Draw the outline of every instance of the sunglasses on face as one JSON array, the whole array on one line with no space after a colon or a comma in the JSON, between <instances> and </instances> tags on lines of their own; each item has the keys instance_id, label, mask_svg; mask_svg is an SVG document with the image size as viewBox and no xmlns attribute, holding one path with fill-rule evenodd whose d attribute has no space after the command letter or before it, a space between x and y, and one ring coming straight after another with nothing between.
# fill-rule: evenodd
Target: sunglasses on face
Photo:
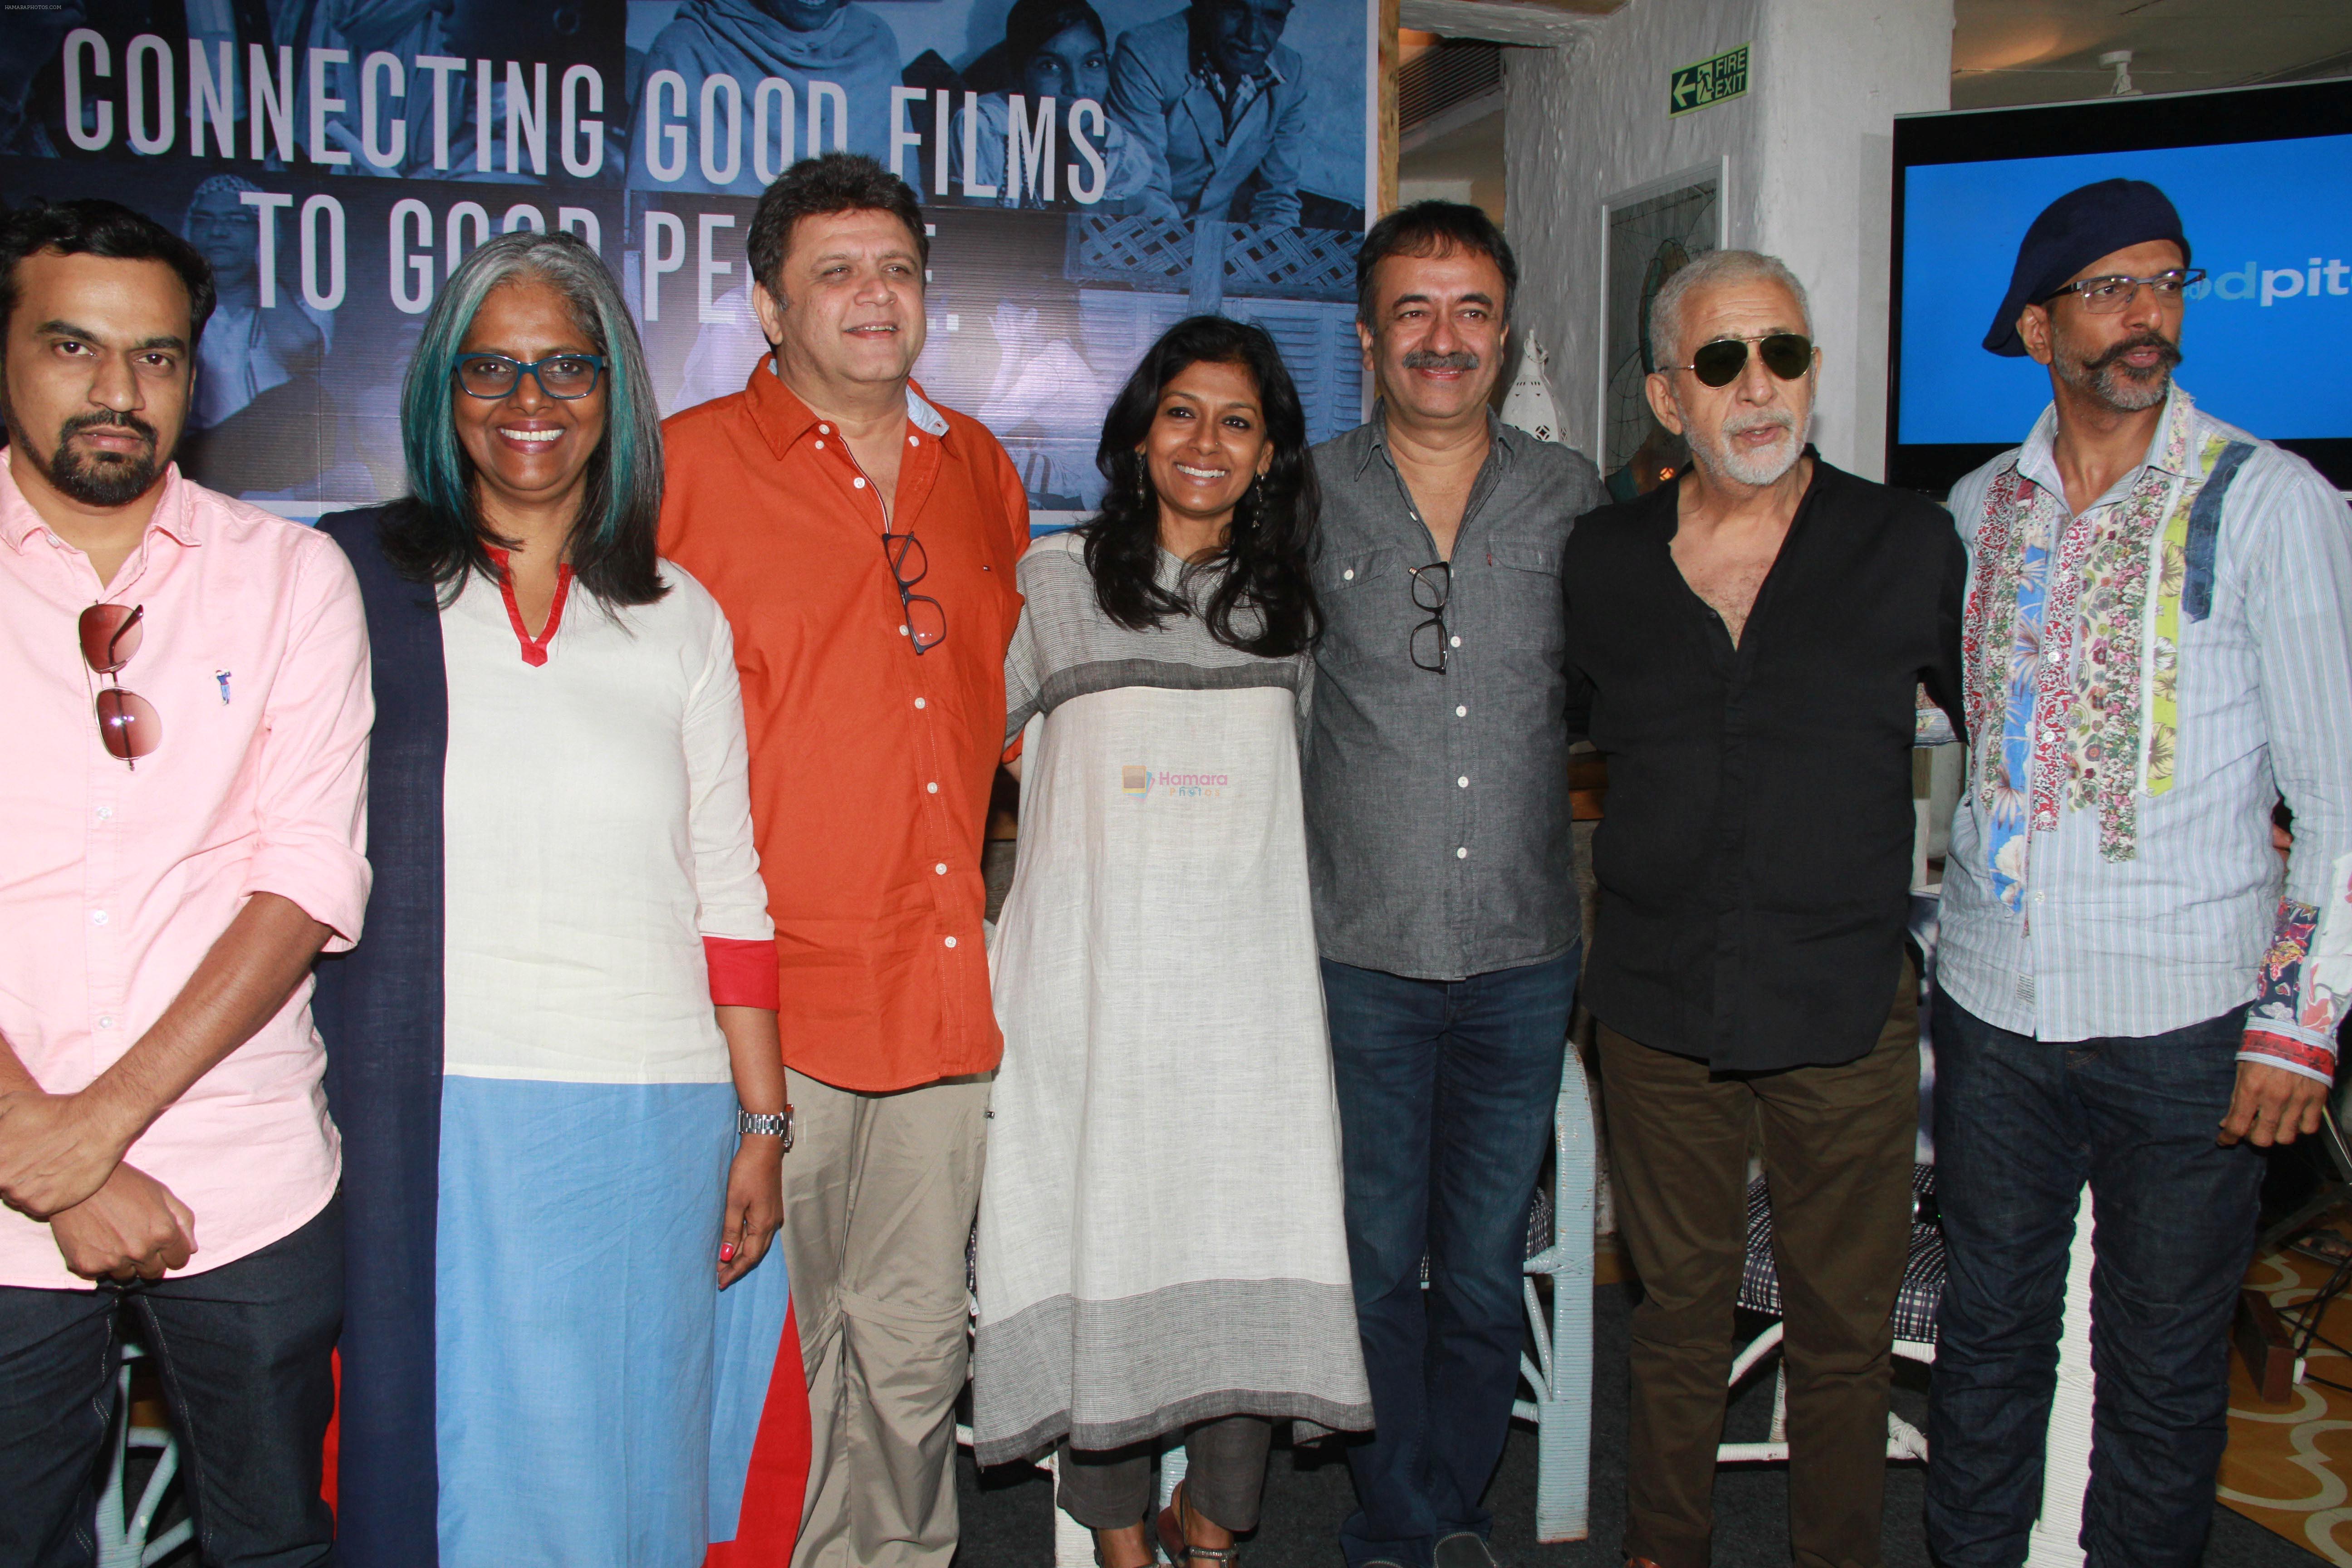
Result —
<instances>
[{"instance_id":1,"label":"sunglasses on face","mask_svg":"<svg viewBox=\"0 0 2352 1568\"><path fill-rule=\"evenodd\" d=\"M95 709L100 741L109 754L135 769L135 759L151 754L161 742L161 718L150 703L120 685L119 673L138 651L143 639L143 606L125 606L101 603L84 609L78 621L78 638L83 658L92 671L112 681L96 693Z\"/></svg>"},{"instance_id":2,"label":"sunglasses on face","mask_svg":"<svg viewBox=\"0 0 2352 1568\"><path fill-rule=\"evenodd\" d=\"M1695 351L1692 363L1668 368L1691 371L1701 384L1714 389L1728 385L1743 374L1748 360L1750 343L1754 344L1765 366L1779 379L1790 382L1802 377L1811 367L1814 347L1808 336L1782 331L1756 338L1725 338L1709 342Z\"/></svg>"}]
</instances>

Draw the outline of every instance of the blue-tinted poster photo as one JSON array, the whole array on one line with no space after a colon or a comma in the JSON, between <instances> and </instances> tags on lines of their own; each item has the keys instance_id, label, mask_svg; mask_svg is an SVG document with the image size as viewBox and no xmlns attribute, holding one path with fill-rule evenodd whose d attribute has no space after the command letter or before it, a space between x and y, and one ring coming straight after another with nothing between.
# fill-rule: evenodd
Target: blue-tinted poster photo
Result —
<instances>
[{"instance_id":1,"label":"blue-tinted poster photo","mask_svg":"<svg viewBox=\"0 0 2352 1568\"><path fill-rule=\"evenodd\" d=\"M1202 309L1259 321L1283 344L1318 439L1357 423L1360 377L1352 326L1352 258L1370 200L1373 4L1359 0L68 0L13 14L0 43L0 201L110 195L184 233L216 268L221 304L200 345L198 395L180 461L200 481L299 517L404 492L396 408L401 377L432 295L470 247L512 228L570 229L598 248L638 313L666 412L740 389L766 352L751 310L744 240L760 190L795 158L838 148L874 155L915 186L933 230L927 347L915 374L931 397L977 416L1004 440L1040 512L1092 507L1102 488L1092 459L1104 410L1144 347L1178 317Z\"/></svg>"}]
</instances>

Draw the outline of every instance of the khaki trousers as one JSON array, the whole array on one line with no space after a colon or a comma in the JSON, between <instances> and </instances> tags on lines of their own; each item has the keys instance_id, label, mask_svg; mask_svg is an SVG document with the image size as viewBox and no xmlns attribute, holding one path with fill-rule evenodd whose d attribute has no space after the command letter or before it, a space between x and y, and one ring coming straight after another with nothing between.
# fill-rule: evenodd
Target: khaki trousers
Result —
<instances>
[{"instance_id":1,"label":"khaki trousers","mask_svg":"<svg viewBox=\"0 0 2352 1568\"><path fill-rule=\"evenodd\" d=\"M1751 1132L1759 1119L1785 1326L1790 1540L1796 1568L1880 1568L1893 1306L1907 1258L1917 1115L1917 980L1906 961L1902 992L1874 1048L1853 1063L1751 1074L1715 1074L1704 1062L1645 1047L1601 1024L1598 1038L1616 1213L1644 1294L1632 1319L1626 1552L1671 1568L1706 1568L1712 1549L1712 1490L1735 1344L1734 1310L1745 1254L1745 1207Z\"/></svg>"},{"instance_id":2,"label":"khaki trousers","mask_svg":"<svg viewBox=\"0 0 2352 1568\"><path fill-rule=\"evenodd\" d=\"M880 1095L843 1090L787 1069L797 1137L784 1162L784 1247L809 1391L812 1446L807 1497L793 1568L946 1568L958 1544L953 1413L967 1371L966 1247L981 1185L989 1074Z\"/></svg>"}]
</instances>

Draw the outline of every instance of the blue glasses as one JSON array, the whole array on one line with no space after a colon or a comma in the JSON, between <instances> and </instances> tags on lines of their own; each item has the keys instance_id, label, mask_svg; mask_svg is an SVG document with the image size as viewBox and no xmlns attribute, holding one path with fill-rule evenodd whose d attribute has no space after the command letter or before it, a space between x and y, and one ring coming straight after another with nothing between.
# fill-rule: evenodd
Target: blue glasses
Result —
<instances>
[{"instance_id":1,"label":"blue glasses","mask_svg":"<svg viewBox=\"0 0 2352 1568\"><path fill-rule=\"evenodd\" d=\"M603 356L579 353L555 354L528 364L500 354L473 353L460 355L454 369L458 387L468 395L487 400L511 396L525 374L532 376L546 397L562 400L584 398L594 391L608 362Z\"/></svg>"}]
</instances>

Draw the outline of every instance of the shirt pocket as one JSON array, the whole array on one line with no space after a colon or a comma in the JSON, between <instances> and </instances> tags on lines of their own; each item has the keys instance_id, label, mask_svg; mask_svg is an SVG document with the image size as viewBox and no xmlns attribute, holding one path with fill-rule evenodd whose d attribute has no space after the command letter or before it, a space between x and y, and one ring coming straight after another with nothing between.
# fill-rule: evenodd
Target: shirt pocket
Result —
<instances>
[{"instance_id":1,"label":"shirt pocket","mask_svg":"<svg viewBox=\"0 0 2352 1568\"><path fill-rule=\"evenodd\" d=\"M1328 555L1319 564L1314 582L1326 626L1316 654L1322 668L1339 668L1402 650L1413 622L1427 615L1414 608L1401 552L1391 547Z\"/></svg>"},{"instance_id":2,"label":"shirt pocket","mask_svg":"<svg viewBox=\"0 0 2352 1568\"><path fill-rule=\"evenodd\" d=\"M1563 650L1565 641L1565 608L1561 583L1562 550L1559 546L1497 541L1487 547L1495 635L1507 647L1555 655Z\"/></svg>"}]
</instances>

